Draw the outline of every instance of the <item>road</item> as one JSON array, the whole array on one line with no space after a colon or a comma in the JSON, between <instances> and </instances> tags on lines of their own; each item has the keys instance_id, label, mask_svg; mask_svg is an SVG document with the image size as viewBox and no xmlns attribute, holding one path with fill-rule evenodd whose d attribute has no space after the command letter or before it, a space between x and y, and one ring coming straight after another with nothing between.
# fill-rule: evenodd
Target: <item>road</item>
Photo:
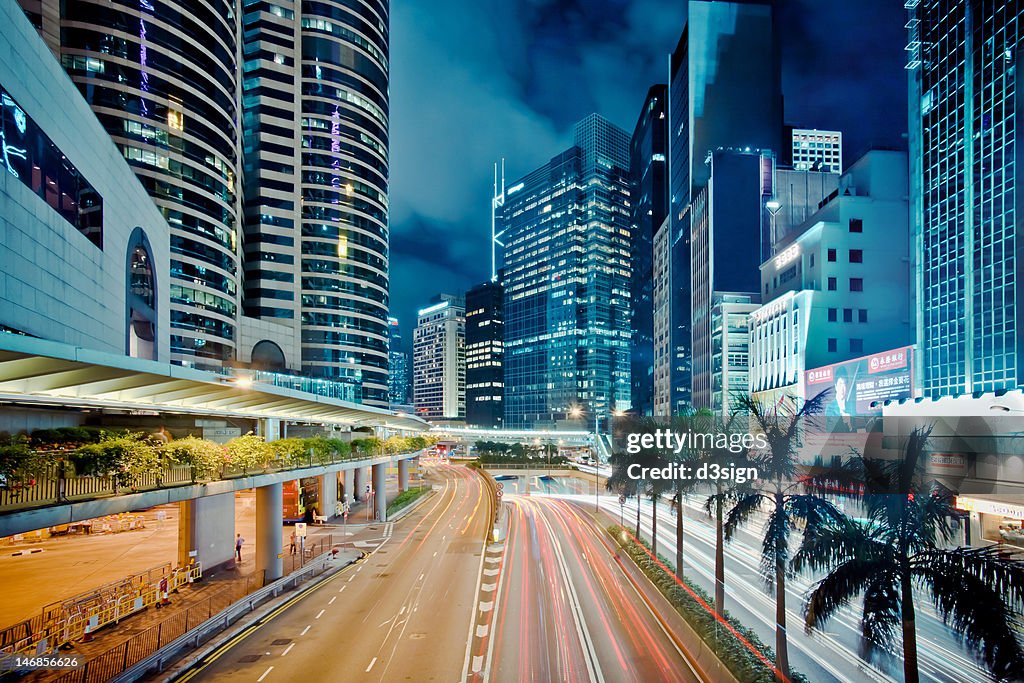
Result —
<instances>
[{"instance_id":1,"label":"road","mask_svg":"<svg viewBox=\"0 0 1024 683\"><path fill-rule=\"evenodd\" d=\"M711 680L692 668L671 624L656 616L646 601L662 614L671 611L655 588L634 570L628 577L604 530L586 513L570 503L554 499L507 495L508 531L495 598L493 631L479 675L469 680L496 681L638 681L692 681Z\"/></svg>"},{"instance_id":2,"label":"road","mask_svg":"<svg viewBox=\"0 0 1024 683\"><path fill-rule=\"evenodd\" d=\"M474 586L478 584L488 520L485 490L480 477L464 467L441 465L427 469L427 479L437 483L435 496L398 522L381 526L382 534L366 559L325 580L271 620L219 648L178 679L270 683L347 680L374 681L457 681L465 671L466 637L477 600Z\"/></svg>"},{"instance_id":3,"label":"road","mask_svg":"<svg viewBox=\"0 0 1024 683\"><path fill-rule=\"evenodd\" d=\"M790 664L814 681L852 683L902 680L902 659L879 652L870 665L859 656L860 632L858 603L839 611L824 631L808 635L803 631L802 601L815 581L811 577L795 576L787 583L790 651ZM760 556L760 527L756 519L732 542L726 545L726 609L747 626L753 629L765 643L774 644L774 596L766 593L757 570ZM924 595L918 601L918 637L921 680L936 683L980 682L993 680L976 662L942 622ZM703 501L692 495L685 523L685 570L689 580L712 594L714 584L714 528L701 506ZM659 554L673 558L675 546L675 513L663 502L658 510L658 530ZM641 512L641 534L648 542L651 536L650 501L645 499ZM635 499L630 499L623 508L626 526L631 529L635 523L636 508ZM601 506L609 515L619 516L620 506L611 496L602 496ZM578 495L576 491L567 489L562 498L593 502L593 498Z\"/></svg>"}]
</instances>

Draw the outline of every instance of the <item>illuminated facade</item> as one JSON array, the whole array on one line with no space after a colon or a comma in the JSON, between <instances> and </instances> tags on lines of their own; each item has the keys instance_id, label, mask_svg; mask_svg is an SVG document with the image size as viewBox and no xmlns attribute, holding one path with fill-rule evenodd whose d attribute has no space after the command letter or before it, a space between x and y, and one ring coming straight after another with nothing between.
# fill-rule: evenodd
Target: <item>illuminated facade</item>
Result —
<instances>
[{"instance_id":1,"label":"illuminated facade","mask_svg":"<svg viewBox=\"0 0 1024 683\"><path fill-rule=\"evenodd\" d=\"M840 178L838 191L801 227L775 245L774 255L760 265L762 305L750 314L750 388L753 395L785 388L791 395L803 397L804 371L910 344L909 246L906 153L874 150L851 166Z\"/></svg>"},{"instance_id":2,"label":"illuminated facade","mask_svg":"<svg viewBox=\"0 0 1024 683\"><path fill-rule=\"evenodd\" d=\"M748 395L749 373L749 315L759 307L759 298L756 294L742 293L716 292L713 297L710 313L710 334L711 376L709 403L707 407L716 414L725 416L741 410L740 397Z\"/></svg>"},{"instance_id":3,"label":"illuminated facade","mask_svg":"<svg viewBox=\"0 0 1024 683\"><path fill-rule=\"evenodd\" d=\"M409 383L409 356L402 347L402 339L400 331L399 321L395 318L389 318L389 374L388 378L389 394L389 405L394 406L404 406L410 404Z\"/></svg>"},{"instance_id":4,"label":"illuminated facade","mask_svg":"<svg viewBox=\"0 0 1024 683\"><path fill-rule=\"evenodd\" d=\"M1017 78L1024 54L1020 41L1024 15L1022 3L985 0L908 0L908 58L910 117L911 212L915 274L919 375L926 396L937 397L1010 389L1024 385L1024 339L1018 323L1024 316L1024 299L1019 288L1024 276L1020 237L1016 233L1021 221L1022 197L1015 184L1022 149L1016 138L1019 122L1020 93Z\"/></svg>"},{"instance_id":5,"label":"illuminated facade","mask_svg":"<svg viewBox=\"0 0 1024 683\"><path fill-rule=\"evenodd\" d=\"M436 302L418 312L418 322L414 333L413 354L413 403L417 416L436 420L462 420L465 416L466 367L465 362L465 310L463 299L443 294L436 297Z\"/></svg>"},{"instance_id":6,"label":"illuminated facade","mask_svg":"<svg viewBox=\"0 0 1024 683\"><path fill-rule=\"evenodd\" d=\"M817 171L838 174L842 174L842 133L838 131L825 131L813 129L793 129L792 134L792 164L794 169L800 171Z\"/></svg>"},{"instance_id":7,"label":"illuminated facade","mask_svg":"<svg viewBox=\"0 0 1024 683\"><path fill-rule=\"evenodd\" d=\"M503 370L504 342L503 289L500 281L483 283L468 290L466 294L465 338L466 346L466 421L468 425L491 428L503 426L504 374Z\"/></svg>"},{"instance_id":8,"label":"illuminated facade","mask_svg":"<svg viewBox=\"0 0 1024 683\"><path fill-rule=\"evenodd\" d=\"M629 134L595 114L575 125L573 146L508 188L498 218L504 234L505 394L505 426L519 428L564 417L577 404L591 416L629 408L630 382L630 265Z\"/></svg>"}]
</instances>

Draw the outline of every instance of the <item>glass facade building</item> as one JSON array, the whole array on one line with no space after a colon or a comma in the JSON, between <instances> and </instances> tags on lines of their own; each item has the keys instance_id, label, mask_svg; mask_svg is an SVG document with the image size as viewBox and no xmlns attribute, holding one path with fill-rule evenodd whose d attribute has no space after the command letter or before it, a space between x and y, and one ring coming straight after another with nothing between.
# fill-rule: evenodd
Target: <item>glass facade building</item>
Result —
<instances>
[{"instance_id":1,"label":"glass facade building","mask_svg":"<svg viewBox=\"0 0 1024 683\"><path fill-rule=\"evenodd\" d=\"M407 405L412 401L409 392L409 360L408 355L402 347L402 339L399 322L396 318L389 318L389 375L388 379L389 391L389 402L392 406Z\"/></svg>"},{"instance_id":2,"label":"glass facade building","mask_svg":"<svg viewBox=\"0 0 1024 683\"><path fill-rule=\"evenodd\" d=\"M631 198L631 249L632 275L631 292L632 314L631 379L631 408L637 415L652 415L654 390L654 313L653 309L654 283L653 263L654 235L667 215L667 85L654 85L649 89L631 139L630 156Z\"/></svg>"},{"instance_id":3,"label":"glass facade building","mask_svg":"<svg viewBox=\"0 0 1024 683\"><path fill-rule=\"evenodd\" d=\"M416 415L426 419L460 420L465 418L466 361L465 354L465 311L464 300L456 296L441 294L436 297L431 305L419 311L413 341L413 395Z\"/></svg>"},{"instance_id":4,"label":"glass facade building","mask_svg":"<svg viewBox=\"0 0 1024 683\"><path fill-rule=\"evenodd\" d=\"M595 114L575 125L573 146L508 188L497 221L504 232L505 386L505 427L529 427L538 422L549 422L578 405L592 416L630 407L630 239L629 134Z\"/></svg>"},{"instance_id":5,"label":"glass facade building","mask_svg":"<svg viewBox=\"0 0 1024 683\"><path fill-rule=\"evenodd\" d=\"M1024 8L1020 3L989 0L910 0L907 49L910 95L911 185L911 214L915 268L919 375L925 395L932 397L1015 388L1024 385L1024 338L1017 325L1024 315L1024 304L1018 284L1024 275L1024 249L1016 230L1020 223L1022 194L1016 186L1016 172L1022 153L1016 137L1020 115L1021 94L1017 87L1018 67L1024 59L1020 32L1024 24Z\"/></svg>"},{"instance_id":6,"label":"glass facade building","mask_svg":"<svg viewBox=\"0 0 1024 683\"><path fill-rule=\"evenodd\" d=\"M171 230L170 332L172 362L202 368L215 368L235 357L239 292L238 233L238 66L239 28L236 2L217 0L207 3L96 2L89 0L24 0L23 6L167 220Z\"/></svg>"},{"instance_id":7,"label":"glass facade building","mask_svg":"<svg viewBox=\"0 0 1024 683\"><path fill-rule=\"evenodd\" d=\"M466 419L467 425L482 427L500 427L503 423L504 376L503 371L504 341L503 288L500 282L484 282L466 291L465 335L466 351Z\"/></svg>"}]
</instances>

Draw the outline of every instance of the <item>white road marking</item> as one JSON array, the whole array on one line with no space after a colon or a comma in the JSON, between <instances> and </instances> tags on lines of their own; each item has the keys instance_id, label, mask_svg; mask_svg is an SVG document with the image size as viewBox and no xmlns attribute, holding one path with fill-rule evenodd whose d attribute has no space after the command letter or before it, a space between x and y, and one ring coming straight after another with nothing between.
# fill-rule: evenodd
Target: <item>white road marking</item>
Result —
<instances>
[{"instance_id":1,"label":"white road marking","mask_svg":"<svg viewBox=\"0 0 1024 683\"><path fill-rule=\"evenodd\" d=\"M325 612L324 608L323 610L322 608L320 611L315 618L315 619L319 619Z\"/></svg>"},{"instance_id":2,"label":"white road marking","mask_svg":"<svg viewBox=\"0 0 1024 683\"><path fill-rule=\"evenodd\" d=\"M433 554L433 557L436 557L438 553L437 552L436 550Z\"/></svg>"},{"instance_id":3,"label":"white road marking","mask_svg":"<svg viewBox=\"0 0 1024 683\"><path fill-rule=\"evenodd\" d=\"M483 624L485 625L477 625L476 630L476 636L481 638L486 636L489 630L489 625Z\"/></svg>"},{"instance_id":4,"label":"white road marking","mask_svg":"<svg viewBox=\"0 0 1024 683\"><path fill-rule=\"evenodd\" d=\"M340 593L344 591L345 587L346 586L342 586L339 590L338 593Z\"/></svg>"},{"instance_id":5,"label":"white road marking","mask_svg":"<svg viewBox=\"0 0 1024 683\"><path fill-rule=\"evenodd\" d=\"M421 574L418 580L421 581L424 579L425 574Z\"/></svg>"},{"instance_id":6,"label":"white road marking","mask_svg":"<svg viewBox=\"0 0 1024 683\"><path fill-rule=\"evenodd\" d=\"M311 626L312 625L307 625L304 630L299 634L302 636L303 636L310 630Z\"/></svg>"},{"instance_id":7,"label":"white road marking","mask_svg":"<svg viewBox=\"0 0 1024 683\"><path fill-rule=\"evenodd\" d=\"M281 656L283 657L284 656L288 654L294 646L295 644L293 641L283 652Z\"/></svg>"},{"instance_id":8,"label":"white road marking","mask_svg":"<svg viewBox=\"0 0 1024 683\"><path fill-rule=\"evenodd\" d=\"M406 611L406 607L407 606L403 605L399 613L399 617L400 616Z\"/></svg>"},{"instance_id":9,"label":"white road marking","mask_svg":"<svg viewBox=\"0 0 1024 683\"><path fill-rule=\"evenodd\" d=\"M367 668L365 670L368 674L373 667L377 660L377 657L374 657L371 661Z\"/></svg>"},{"instance_id":10,"label":"white road marking","mask_svg":"<svg viewBox=\"0 0 1024 683\"><path fill-rule=\"evenodd\" d=\"M492 601L490 602L481 602L479 605L479 609L483 612L488 612L492 610L494 606L494 602Z\"/></svg>"},{"instance_id":11,"label":"white road marking","mask_svg":"<svg viewBox=\"0 0 1024 683\"><path fill-rule=\"evenodd\" d=\"M272 670L275 667L271 666L257 679L257 683L261 683Z\"/></svg>"},{"instance_id":12,"label":"white road marking","mask_svg":"<svg viewBox=\"0 0 1024 683\"><path fill-rule=\"evenodd\" d=\"M330 605L334 603L336 599L337 596L332 596L332 598L330 599L328 604Z\"/></svg>"},{"instance_id":13,"label":"white road marking","mask_svg":"<svg viewBox=\"0 0 1024 683\"><path fill-rule=\"evenodd\" d=\"M492 583L488 584L483 584L481 587L482 590L486 592L491 592L495 590L496 588L496 584Z\"/></svg>"},{"instance_id":14,"label":"white road marking","mask_svg":"<svg viewBox=\"0 0 1024 683\"><path fill-rule=\"evenodd\" d=\"M487 569L483 570L483 574L486 576L494 576L498 575L499 571L499 569L495 568L491 569Z\"/></svg>"},{"instance_id":15,"label":"white road marking","mask_svg":"<svg viewBox=\"0 0 1024 683\"><path fill-rule=\"evenodd\" d=\"M479 673L481 670L483 662L483 656L473 656L473 664L472 673Z\"/></svg>"}]
</instances>

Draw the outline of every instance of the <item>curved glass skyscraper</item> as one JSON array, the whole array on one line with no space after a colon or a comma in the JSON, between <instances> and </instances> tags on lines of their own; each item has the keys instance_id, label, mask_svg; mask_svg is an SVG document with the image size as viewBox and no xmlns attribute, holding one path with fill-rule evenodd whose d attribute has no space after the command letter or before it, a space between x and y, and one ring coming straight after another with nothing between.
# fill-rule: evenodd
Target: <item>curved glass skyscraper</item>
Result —
<instances>
[{"instance_id":1,"label":"curved glass skyscraper","mask_svg":"<svg viewBox=\"0 0 1024 683\"><path fill-rule=\"evenodd\" d=\"M238 284L236 172L238 143L237 86L238 24L233 0L210 0L204 3L167 1L156 5L147 0L63 0L59 10L59 32L44 23L58 12L48 12L44 1L40 16L44 33L70 75L171 226L171 357L173 362L200 367L216 367L235 356Z\"/></svg>"},{"instance_id":2,"label":"curved glass skyscraper","mask_svg":"<svg viewBox=\"0 0 1024 683\"><path fill-rule=\"evenodd\" d=\"M301 292L303 368L306 374L361 384L363 402L387 406L388 340L388 38L389 24L388 3L382 0L328 0L302 3L301 32Z\"/></svg>"}]
</instances>

